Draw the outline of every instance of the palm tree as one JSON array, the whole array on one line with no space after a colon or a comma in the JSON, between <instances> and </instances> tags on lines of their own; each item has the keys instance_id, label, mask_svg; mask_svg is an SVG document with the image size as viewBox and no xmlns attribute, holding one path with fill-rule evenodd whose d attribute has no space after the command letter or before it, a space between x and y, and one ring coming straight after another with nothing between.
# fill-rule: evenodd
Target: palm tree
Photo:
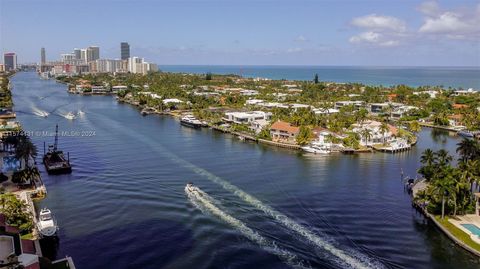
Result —
<instances>
[{"instance_id":1,"label":"palm tree","mask_svg":"<svg viewBox=\"0 0 480 269\"><path fill-rule=\"evenodd\" d=\"M438 151L437 152L436 154L440 165L444 166L445 165L449 164L453 159L451 155L449 155L448 151L444 150L446 149L442 149Z\"/></svg>"},{"instance_id":2,"label":"palm tree","mask_svg":"<svg viewBox=\"0 0 480 269\"><path fill-rule=\"evenodd\" d=\"M420 158L420 162L425 165L428 166L432 166L435 161L436 161L436 157L434 151L430 149L426 149L422 154Z\"/></svg>"},{"instance_id":3,"label":"palm tree","mask_svg":"<svg viewBox=\"0 0 480 269\"><path fill-rule=\"evenodd\" d=\"M473 189L473 184L479 181L480 181L480 161L478 160L467 160L469 161L460 163L459 167L460 175L461 179L465 181L470 183L470 191L474 190Z\"/></svg>"},{"instance_id":4,"label":"palm tree","mask_svg":"<svg viewBox=\"0 0 480 269\"><path fill-rule=\"evenodd\" d=\"M421 131L421 127L419 123L417 122L419 121L412 121L411 123L410 121L409 128L412 132L416 134Z\"/></svg>"},{"instance_id":5,"label":"palm tree","mask_svg":"<svg viewBox=\"0 0 480 269\"><path fill-rule=\"evenodd\" d=\"M366 146L368 146L368 141L371 139L372 135L372 131L370 129L364 128L361 132L361 134L365 141Z\"/></svg>"},{"instance_id":6,"label":"palm tree","mask_svg":"<svg viewBox=\"0 0 480 269\"><path fill-rule=\"evenodd\" d=\"M471 139L464 138L462 141L457 144L457 147L456 152L460 155L460 159L462 162L466 162L467 160L471 160L479 157L480 155L480 145L478 141Z\"/></svg>"},{"instance_id":7,"label":"palm tree","mask_svg":"<svg viewBox=\"0 0 480 269\"><path fill-rule=\"evenodd\" d=\"M445 177L440 180L436 180L434 183L433 187L434 191L434 195L441 196L442 201L441 218L444 219L445 211L445 202L452 192L453 194L454 186L454 181L449 173Z\"/></svg>"},{"instance_id":8,"label":"palm tree","mask_svg":"<svg viewBox=\"0 0 480 269\"><path fill-rule=\"evenodd\" d=\"M382 133L383 139L383 143L385 146L386 141L385 140L385 135L390 129L387 123L385 122L383 122L380 127L380 132Z\"/></svg>"},{"instance_id":9,"label":"palm tree","mask_svg":"<svg viewBox=\"0 0 480 269\"><path fill-rule=\"evenodd\" d=\"M20 137L18 142L16 146L15 153L17 159L24 159L26 168L29 168L29 158L31 157L35 158L37 155L37 149L35 145L25 136L21 137Z\"/></svg>"}]
</instances>

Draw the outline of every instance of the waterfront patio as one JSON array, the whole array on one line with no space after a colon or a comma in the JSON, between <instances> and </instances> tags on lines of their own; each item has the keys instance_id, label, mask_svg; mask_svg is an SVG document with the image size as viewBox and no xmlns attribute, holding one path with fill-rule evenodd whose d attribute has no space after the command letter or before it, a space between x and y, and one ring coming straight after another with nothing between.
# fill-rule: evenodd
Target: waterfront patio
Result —
<instances>
[{"instance_id":1,"label":"waterfront patio","mask_svg":"<svg viewBox=\"0 0 480 269\"><path fill-rule=\"evenodd\" d=\"M479 236L474 234L469 230L462 225L466 224L470 224L475 225L475 226L480 228L480 216L475 214L469 214L461 216L456 216L456 219L451 218L450 217L448 221L464 232L469 235L472 240L477 243L480 244L480 240Z\"/></svg>"}]
</instances>

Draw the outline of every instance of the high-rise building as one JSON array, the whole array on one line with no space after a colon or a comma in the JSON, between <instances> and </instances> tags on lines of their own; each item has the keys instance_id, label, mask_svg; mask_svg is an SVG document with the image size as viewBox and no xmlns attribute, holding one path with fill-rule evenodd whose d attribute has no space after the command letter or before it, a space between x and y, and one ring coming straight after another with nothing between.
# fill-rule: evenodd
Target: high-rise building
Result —
<instances>
[{"instance_id":1,"label":"high-rise building","mask_svg":"<svg viewBox=\"0 0 480 269\"><path fill-rule=\"evenodd\" d=\"M87 49L81 49L80 52L80 60L82 60L82 62L86 64L87 62Z\"/></svg>"},{"instance_id":2,"label":"high-rise building","mask_svg":"<svg viewBox=\"0 0 480 269\"><path fill-rule=\"evenodd\" d=\"M74 48L73 54L75 54L75 56L76 60L80 60L82 59L81 56L81 50L77 48Z\"/></svg>"},{"instance_id":3,"label":"high-rise building","mask_svg":"<svg viewBox=\"0 0 480 269\"><path fill-rule=\"evenodd\" d=\"M5 53L4 55L4 59L5 71L9 71L14 70L17 68L17 55L14 53Z\"/></svg>"},{"instance_id":4,"label":"high-rise building","mask_svg":"<svg viewBox=\"0 0 480 269\"><path fill-rule=\"evenodd\" d=\"M90 49L92 54L91 55L91 60L89 61L94 61L98 59L100 59L100 50L98 46L90 46L89 49Z\"/></svg>"},{"instance_id":5,"label":"high-rise building","mask_svg":"<svg viewBox=\"0 0 480 269\"><path fill-rule=\"evenodd\" d=\"M44 65L46 62L46 55L45 48L42 47L41 50L41 65Z\"/></svg>"},{"instance_id":6,"label":"high-rise building","mask_svg":"<svg viewBox=\"0 0 480 269\"><path fill-rule=\"evenodd\" d=\"M130 47L128 43L126 42L121 42L121 60L126 60L130 58Z\"/></svg>"}]
</instances>

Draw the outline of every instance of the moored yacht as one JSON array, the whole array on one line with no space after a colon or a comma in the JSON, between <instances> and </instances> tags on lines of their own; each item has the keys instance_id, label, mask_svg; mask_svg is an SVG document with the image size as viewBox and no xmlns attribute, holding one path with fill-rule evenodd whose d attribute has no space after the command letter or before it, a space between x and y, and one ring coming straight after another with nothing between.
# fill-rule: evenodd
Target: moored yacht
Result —
<instances>
[{"instance_id":1,"label":"moored yacht","mask_svg":"<svg viewBox=\"0 0 480 269\"><path fill-rule=\"evenodd\" d=\"M202 122L191 115L186 115L181 118L180 123L185 126L195 128L199 128L203 126Z\"/></svg>"},{"instance_id":2,"label":"moored yacht","mask_svg":"<svg viewBox=\"0 0 480 269\"><path fill-rule=\"evenodd\" d=\"M58 228L56 221L52 213L49 209L45 208L39 212L39 214L37 226L39 232L42 236L47 237L55 236L56 232L57 232Z\"/></svg>"},{"instance_id":3,"label":"moored yacht","mask_svg":"<svg viewBox=\"0 0 480 269\"><path fill-rule=\"evenodd\" d=\"M310 145L301 147L302 149L303 150L310 153L319 154L326 154L330 153L330 149L325 146L315 145L317 144L312 144Z\"/></svg>"}]
</instances>

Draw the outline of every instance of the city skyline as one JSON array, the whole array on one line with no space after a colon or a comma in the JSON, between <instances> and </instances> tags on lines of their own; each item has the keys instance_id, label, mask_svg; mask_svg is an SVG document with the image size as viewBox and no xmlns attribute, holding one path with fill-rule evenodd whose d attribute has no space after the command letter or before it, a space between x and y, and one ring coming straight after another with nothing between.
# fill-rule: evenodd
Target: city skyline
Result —
<instances>
[{"instance_id":1,"label":"city skyline","mask_svg":"<svg viewBox=\"0 0 480 269\"><path fill-rule=\"evenodd\" d=\"M211 65L340 65L393 66L480 66L480 2L467 0L459 1L407 1L392 3L385 1L347 1L349 5L337 5L330 1L317 2L309 1L296 2L282 1L274 4L270 1L248 1L244 4L232 2L204 1L183 1L179 3L168 1L155 2L141 1L133 3L122 1L95 2L98 8L90 9L91 1L65 4L57 1L13 1L1 0L0 5L1 40L0 45L1 53L14 52L18 55L18 62L40 62L39 47L45 47L47 61L51 61L69 48L84 47L95 44L102 48L102 58L120 58L120 42L129 42L131 55L140 55L160 65L176 64ZM57 19L53 21L43 20L37 14L44 16L55 15ZM79 12L59 12L67 6ZM101 15L110 17L105 20L94 19ZM109 13L102 13L108 7ZM50 29L47 33L40 29ZM23 13L20 17L12 16Z\"/></svg>"}]
</instances>

